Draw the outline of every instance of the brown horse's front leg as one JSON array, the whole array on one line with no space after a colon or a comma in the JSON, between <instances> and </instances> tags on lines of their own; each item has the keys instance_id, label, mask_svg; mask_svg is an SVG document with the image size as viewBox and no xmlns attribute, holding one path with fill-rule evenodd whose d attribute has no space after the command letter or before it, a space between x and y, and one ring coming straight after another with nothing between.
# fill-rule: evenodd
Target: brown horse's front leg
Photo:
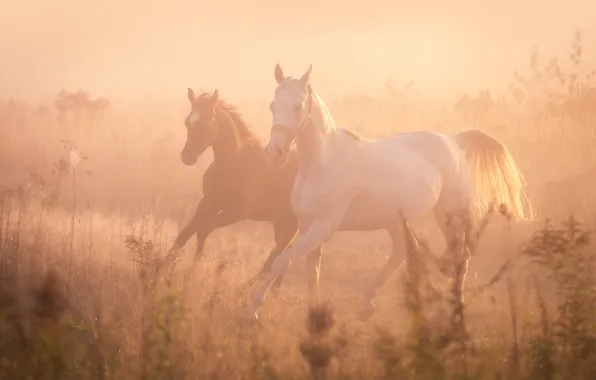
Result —
<instances>
[{"instance_id":1,"label":"brown horse's front leg","mask_svg":"<svg viewBox=\"0 0 596 380\"><path fill-rule=\"evenodd\" d=\"M284 251L285 246L276 245L269 255L267 259L257 274L250 278L243 286L251 286L258 281L262 280L271 269L272 264L275 259ZM281 275L277 277L270 290L273 294L277 293L282 283L286 272L284 271Z\"/></svg>"},{"instance_id":2,"label":"brown horse's front leg","mask_svg":"<svg viewBox=\"0 0 596 380\"><path fill-rule=\"evenodd\" d=\"M207 238L213 230L214 229L205 228L201 228L200 230L196 232L197 244L196 250L195 253L195 260L196 260L202 257L204 250L205 243Z\"/></svg>"},{"instance_id":3,"label":"brown horse's front leg","mask_svg":"<svg viewBox=\"0 0 596 380\"><path fill-rule=\"evenodd\" d=\"M252 209L252 204L248 203L244 205L231 207L233 206L228 203L227 207L219 212L212 213L205 219L201 217L201 223L197 223L195 226L197 241L197 247L195 255L195 260L201 257L204 249L204 245L207 238L214 230L228 226L240 221L248 218Z\"/></svg>"},{"instance_id":4,"label":"brown horse's front leg","mask_svg":"<svg viewBox=\"0 0 596 380\"><path fill-rule=\"evenodd\" d=\"M194 215L190 222L180 231L173 244L169 252L175 252L181 249L187 242L193 234L197 233L198 247L197 251L202 252L206 238L214 229L212 223L213 220L218 211L216 207L210 202L204 198L198 204Z\"/></svg>"}]
</instances>

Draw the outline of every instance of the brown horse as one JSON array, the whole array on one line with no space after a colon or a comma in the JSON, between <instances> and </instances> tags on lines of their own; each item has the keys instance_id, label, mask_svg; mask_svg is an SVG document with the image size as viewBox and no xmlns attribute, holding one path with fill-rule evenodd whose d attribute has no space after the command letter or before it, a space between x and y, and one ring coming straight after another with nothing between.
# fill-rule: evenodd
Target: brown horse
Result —
<instances>
[{"instance_id":1,"label":"brown horse","mask_svg":"<svg viewBox=\"0 0 596 380\"><path fill-rule=\"evenodd\" d=\"M180 155L181 161L186 165L194 165L201 154L211 146L213 150L214 160L204 173L202 183L203 195L190 222L180 231L173 244L172 251L181 249L192 235L196 233L198 244L196 253L197 257L202 254L207 237L215 230L246 219L271 222L273 227L275 245L263 267L263 273L268 270L272 262L286 247L297 233L298 225L290 204L290 194L297 169L297 156L293 153L284 165L278 166L269 162L257 137L249 128L235 107L219 99L218 90L211 96L205 93L198 96L189 87L188 96L191 106L191 111L185 121L187 136L185 145ZM321 247L311 253L311 260L317 260L317 273L310 274L317 277L320 264ZM283 276L274 285L275 291L282 284Z\"/></svg>"},{"instance_id":2,"label":"brown horse","mask_svg":"<svg viewBox=\"0 0 596 380\"><path fill-rule=\"evenodd\" d=\"M195 232L198 240L197 257L202 254L206 238L215 230L246 219L271 222L273 226L275 245L258 276L268 272L274 259L285 250L298 231L298 223L291 206L291 193L298 167L298 157L295 151L290 151L283 164L273 164L267 157L263 146L256 135L251 131L235 107L219 99L218 90L211 95L204 93L198 96L189 87L188 96L191 106L191 111L185 121L187 132L187 139L180 156L184 165L194 165L199 157L210 145L213 149L214 159L203 175L203 196L191 221L184 227L176 238L171 251L176 251L182 247ZM309 254L307 261L309 290L309 301L318 302L318 280L322 250L320 246ZM390 262L401 261L403 256L397 254L400 225L387 227L393 244L393 253ZM284 273L272 284L272 291L276 292L282 284Z\"/></svg>"}]
</instances>

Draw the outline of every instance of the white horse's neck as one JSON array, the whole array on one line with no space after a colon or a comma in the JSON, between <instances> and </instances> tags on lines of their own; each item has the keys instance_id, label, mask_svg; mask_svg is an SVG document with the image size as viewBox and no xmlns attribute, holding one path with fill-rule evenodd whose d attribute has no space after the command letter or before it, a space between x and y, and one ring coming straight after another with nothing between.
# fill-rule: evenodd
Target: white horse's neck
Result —
<instances>
[{"instance_id":1,"label":"white horse's neck","mask_svg":"<svg viewBox=\"0 0 596 380\"><path fill-rule=\"evenodd\" d=\"M310 119L303 127L296 139L296 145L298 156L299 173L305 174L313 165L322 163L325 159L325 149L327 137L332 134L338 129L337 124L326 106L322 100L317 94L313 92L312 97L312 106Z\"/></svg>"}]
</instances>

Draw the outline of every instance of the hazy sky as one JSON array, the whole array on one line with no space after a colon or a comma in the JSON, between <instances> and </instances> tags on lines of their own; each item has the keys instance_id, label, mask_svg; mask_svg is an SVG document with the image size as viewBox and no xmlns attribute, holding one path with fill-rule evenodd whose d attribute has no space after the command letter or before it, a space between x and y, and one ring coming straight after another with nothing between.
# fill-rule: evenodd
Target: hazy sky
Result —
<instances>
[{"instance_id":1,"label":"hazy sky","mask_svg":"<svg viewBox=\"0 0 596 380\"><path fill-rule=\"evenodd\" d=\"M586 53L596 67L596 34L596 3L592 0L449 0L392 0L290 0L127 0L0 0L0 96L37 97L44 93L55 93L60 89L89 89L96 95L131 95L145 92L184 95L188 86L210 89L215 87L231 96L270 96L274 89L273 68L278 61L289 75L299 76L312 62L314 86L327 94L335 95L348 90L367 89L380 86L388 75L405 82L413 79L419 88L437 92L497 85L509 79L514 68L525 67L530 47L535 43L547 53L567 54L574 29L583 30Z\"/></svg>"}]
</instances>

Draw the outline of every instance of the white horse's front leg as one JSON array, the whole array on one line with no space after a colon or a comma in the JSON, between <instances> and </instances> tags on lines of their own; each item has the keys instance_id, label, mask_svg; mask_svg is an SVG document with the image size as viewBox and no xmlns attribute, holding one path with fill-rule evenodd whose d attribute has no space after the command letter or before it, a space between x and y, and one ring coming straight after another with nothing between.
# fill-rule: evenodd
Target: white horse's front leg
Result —
<instances>
[{"instance_id":1,"label":"white horse's front leg","mask_svg":"<svg viewBox=\"0 0 596 380\"><path fill-rule=\"evenodd\" d=\"M337 228L338 224L328 219L313 222L305 233L300 233L288 248L274 260L269 273L262 282L251 298L251 302L248 309L249 317L253 318L257 317L256 312L263 301L270 286L277 277L282 274L291 263L310 253L330 238Z\"/></svg>"}]
</instances>

